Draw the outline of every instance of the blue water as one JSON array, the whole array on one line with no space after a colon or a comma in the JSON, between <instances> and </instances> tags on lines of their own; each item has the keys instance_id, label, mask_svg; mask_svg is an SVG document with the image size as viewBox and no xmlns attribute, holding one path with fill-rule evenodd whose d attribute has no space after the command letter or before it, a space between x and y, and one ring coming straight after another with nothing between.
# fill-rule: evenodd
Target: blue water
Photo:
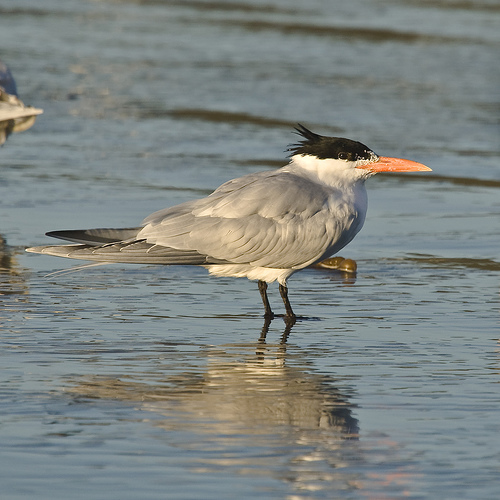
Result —
<instances>
[{"instance_id":1,"label":"blue water","mask_svg":"<svg viewBox=\"0 0 500 500\"><path fill-rule=\"evenodd\" d=\"M329 1L263 0L258 2L17 0L0 5L0 58L11 67L22 101L45 110L30 130L12 135L0 150L0 232L5 241L0 254L0 486L2 499L299 499L496 499L500 491L500 429L499 258L500 224L498 6L496 2ZM67 274L45 275L74 266L72 261L24 253L24 247L50 242L44 232L56 229L136 225L152 211L206 194L230 178L281 165L297 121L324 135L342 135L364 142L381 155L407 157L431 166L432 174L376 177L368 181L369 210L364 229L341 254L358 262L356 276L320 269L303 270L290 279L290 299L298 315L307 317L288 330L279 317L266 330L256 284L245 280L212 278L200 268L109 265ZM278 313L282 308L277 288L270 286L270 300Z\"/></svg>"}]
</instances>

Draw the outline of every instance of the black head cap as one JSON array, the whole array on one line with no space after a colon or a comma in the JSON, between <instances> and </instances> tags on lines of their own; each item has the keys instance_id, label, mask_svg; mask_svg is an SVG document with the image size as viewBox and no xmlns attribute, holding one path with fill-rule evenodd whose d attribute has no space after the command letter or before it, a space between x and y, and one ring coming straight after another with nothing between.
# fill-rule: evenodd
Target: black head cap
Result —
<instances>
[{"instance_id":1,"label":"black head cap","mask_svg":"<svg viewBox=\"0 0 500 500\"><path fill-rule=\"evenodd\" d=\"M299 123L295 129L300 136L304 137L304 140L300 141L296 144L290 146L287 150L291 156L296 155L313 155L320 159L340 159L348 161L355 161L364 159L368 160L374 157L373 151L363 144L359 142L344 138L331 137L327 137L316 134L306 128Z\"/></svg>"}]
</instances>

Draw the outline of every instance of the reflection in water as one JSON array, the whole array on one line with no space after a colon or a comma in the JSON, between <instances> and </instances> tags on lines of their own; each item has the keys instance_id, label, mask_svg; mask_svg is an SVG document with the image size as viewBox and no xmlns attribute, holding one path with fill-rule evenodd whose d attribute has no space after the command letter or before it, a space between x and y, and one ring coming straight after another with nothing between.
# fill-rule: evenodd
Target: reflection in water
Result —
<instances>
[{"instance_id":1,"label":"reflection in water","mask_svg":"<svg viewBox=\"0 0 500 500\"><path fill-rule=\"evenodd\" d=\"M253 124L265 127L285 127L288 129L295 127L295 123L290 121L282 120L244 113L240 113L222 110L202 109L177 109L173 110L169 109L160 110L157 104L152 108L148 108L144 105L140 114L143 119L154 118L160 118L164 116L171 116L178 119L203 120L212 122ZM283 162L280 159L279 166L281 167Z\"/></svg>"},{"instance_id":2,"label":"reflection in water","mask_svg":"<svg viewBox=\"0 0 500 500\"><path fill-rule=\"evenodd\" d=\"M140 409L156 413L156 418L146 419L167 432L167 440L175 440L174 446L190 453L187 466L197 472L214 472L223 467L232 473L271 476L304 491L323 489L322 484L344 488L353 486L354 476L341 471L343 465L357 446L358 422L353 416L349 395L338 390L331 379L300 367L287 365L286 344L268 345L262 341L252 345L233 344L209 348L206 353L207 365L203 371L184 372L162 378L148 379L148 383L138 382L127 376L116 378L96 378L78 383L71 391L79 396L137 402Z\"/></svg>"},{"instance_id":3,"label":"reflection in water","mask_svg":"<svg viewBox=\"0 0 500 500\"><path fill-rule=\"evenodd\" d=\"M281 344L284 346L287 341L292 329L295 324L290 322L285 321L285 328L283 333L281 337ZM259 341L264 343L266 340L270 325L271 325L272 319L266 318L260 334Z\"/></svg>"},{"instance_id":4,"label":"reflection in water","mask_svg":"<svg viewBox=\"0 0 500 500\"><path fill-rule=\"evenodd\" d=\"M16 250L8 245L5 239L0 234L0 296L24 294L28 293L28 288L25 279L25 270L19 268L19 266L15 257Z\"/></svg>"},{"instance_id":5,"label":"reflection in water","mask_svg":"<svg viewBox=\"0 0 500 500\"><path fill-rule=\"evenodd\" d=\"M491 259L473 258L467 258L463 257L457 258L453 258L439 257L431 255L415 254L410 254L406 259L420 264L424 266L444 268L463 268L481 270L496 271L500 271L500 262Z\"/></svg>"}]
</instances>

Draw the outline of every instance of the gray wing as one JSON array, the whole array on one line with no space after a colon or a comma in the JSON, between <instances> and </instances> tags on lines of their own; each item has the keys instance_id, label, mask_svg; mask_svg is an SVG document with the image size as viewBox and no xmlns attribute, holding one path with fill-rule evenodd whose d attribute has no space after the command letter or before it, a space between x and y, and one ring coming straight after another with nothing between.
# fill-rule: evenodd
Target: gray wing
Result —
<instances>
[{"instance_id":1,"label":"gray wing","mask_svg":"<svg viewBox=\"0 0 500 500\"><path fill-rule=\"evenodd\" d=\"M248 175L225 183L206 198L186 203L154 213L144 221L144 228L138 233L138 238L143 238L149 243L185 251L194 251L218 260L234 263L248 263L254 266L284 268L297 268L304 267L335 251L335 244L341 240L356 218L356 214L347 212L339 218L332 217L332 203L336 193L302 177L282 170ZM342 196L339 191L339 209Z\"/></svg>"},{"instance_id":2,"label":"gray wing","mask_svg":"<svg viewBox=\"0 0 500 500\"><path fill-rule=\"evenodd\" d=\"M252 174L225 183L206 198L188 202L154 213L145 219L141 228L76 230L72 231L56 231L47 234L81 244L34 247L28 251L72 258L99 261L156 264L186 264L199 265L222 264L248 264L252 266L291 269L300 269L334 253L347 244L357 232L358 218L353 207L344 201L342 194L287 171L282 170Z\"/></svg>"}]
</instances>

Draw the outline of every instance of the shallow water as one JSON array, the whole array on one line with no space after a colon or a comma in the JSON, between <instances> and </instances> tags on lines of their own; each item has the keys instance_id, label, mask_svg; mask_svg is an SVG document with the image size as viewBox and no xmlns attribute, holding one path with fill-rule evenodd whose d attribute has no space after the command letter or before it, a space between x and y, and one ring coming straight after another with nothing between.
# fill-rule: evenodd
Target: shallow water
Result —
<instances>
[{"instance_id":1,"label":"shallow water","mask_svg":"<svg viewBox=\"0 0 500 500\"><path fill-rule=\"evenodd\" d=\"M0 6L0 57L12 68L22 101L45 110L31 130L11 136L0 152L0 231L6 242L0 253L1 344L0 407L0 471L2 498L215 499L249 498L328 499L443 498L494 499L500 490L500 431L499 256L500 224L498 4L485 1L296 1L264 0L257 2L19 0ZM429 175L378 176L368 181L370 208L364 229L342 254L358 261L356 276L323 269L306 269L290 279L290 298L298 315L305 316L290 331L279 317L266 327L255 282L210 278L202 268L110 265L62 275L44 275L73 266L72 261L23 253L25 247L50 241L42 233L52 229L133 225L154 210L205 194L229 178L281 165L296 121L322 134L341 134L366 143L380 154L408 157L431 166ZM277 287L270 287L270 299L276 311L282 312Z\"/></svg>"}]
</instances>

